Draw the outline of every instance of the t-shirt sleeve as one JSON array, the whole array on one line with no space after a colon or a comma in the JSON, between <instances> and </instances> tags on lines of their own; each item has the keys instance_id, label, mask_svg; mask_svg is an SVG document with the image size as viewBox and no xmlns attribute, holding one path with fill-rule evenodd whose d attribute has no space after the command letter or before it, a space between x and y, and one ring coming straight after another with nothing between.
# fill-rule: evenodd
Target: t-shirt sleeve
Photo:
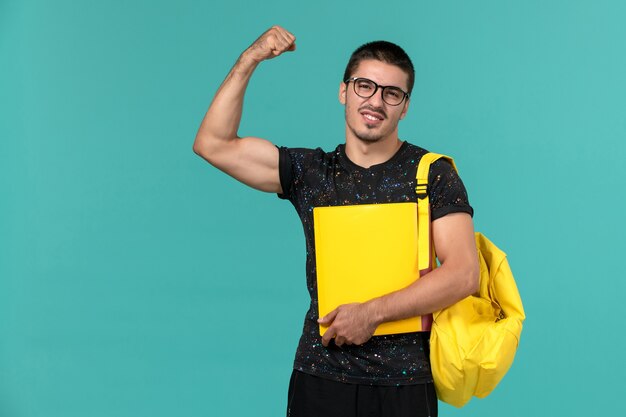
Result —
<instances>
[{"instance_id":1,"label":"t-shirt sleeve","mask_svg":"<svg viewBox=\"0 0 626 417\"><path fill-rule=\"evenodd\" d=\"M470 206L467 191L460 177L452 165L446 159L439 159L431 165L429 173L429 196L431 208L431 220L435 220L451 213L464 212L473 216L473 208Z\"/></svg>"},{"instance_id":2,"label":"t-shirt sleeve","mask_svg":"<svg viewBox=\"0 0 626 417\"><path fill-rule=\"evenodd\" d=\"M278 193L277 196L282 199L289 199L292 194L293 176L293 168L291 156L288 148L284 147L278 147L279 153L279 177L282 190L282 193Z\"/></svg>"},{"instance_id":3,"label":"t-shirt sleeve","mask_svg":"<svg viewBox=\"0 0 626 417\"><path fill-rule=\"evenodd\" d=\"M279 175L281 186L283 192L278 194L279 198L289 200L293 202L295 197L296 189L302 186L305 174L310 167L319 163L323 154L322 148L313 149L303 148L297 148L279 147Z\"/></svg>"}]
</instances>

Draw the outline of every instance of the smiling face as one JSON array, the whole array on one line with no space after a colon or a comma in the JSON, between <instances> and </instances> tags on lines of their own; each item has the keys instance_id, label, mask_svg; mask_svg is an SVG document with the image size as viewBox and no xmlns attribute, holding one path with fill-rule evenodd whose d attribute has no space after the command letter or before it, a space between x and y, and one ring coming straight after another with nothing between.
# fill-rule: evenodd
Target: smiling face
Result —
<instances>
[{"instance_id":1,"label":"smiling face","mask_svg":"<svg viewBox=\"0 0 626 417\"><path fill-rule=\"evenodd\" d=\"M346 137L347 141L354 139L370 143L389 139L393 140L398 138L398 122L405 116L408 109L408 97L400 105L394 106L389 105L382 100L380 87L371 98L363 98L355 94L352 81L348 84L341 82L339 92L339 101L345 105ZM366 78L384 86L395 86L408 92L408 76L400 67L376 60L362 60L351 76L352 77Z\"/></svg>"}]
</instances>

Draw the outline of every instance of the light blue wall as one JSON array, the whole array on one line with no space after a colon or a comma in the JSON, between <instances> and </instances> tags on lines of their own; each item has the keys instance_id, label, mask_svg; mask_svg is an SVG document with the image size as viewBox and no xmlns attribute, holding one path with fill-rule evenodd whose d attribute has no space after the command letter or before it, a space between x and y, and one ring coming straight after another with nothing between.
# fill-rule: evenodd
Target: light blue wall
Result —
<instances>
[{"instance_id":1,"label":"light blue wall","mask_svg":"<svg viewBox=\"0 0 626 417\"><path fill-rule=\"evenodd\" d=\"M209 166L190 150L196 131L214 93L240 52L271 24L281 24L297 36L297 51L261 65L250 84L240 134L265 137L280 145L333 147L343 141L343 112L336 93L349 53L363 42L381 38L400 43L415 60L417 80L409 114L401 125L401 137L427 148L454 156L471 195L476 225L509 254L528 316L515 366L487 400L474 400L461 411L443 405L441 415L526 417L612 415L622 407L624 362L624 249L626 102L626 5L620 1L368 1L353 2L229 1L0 1L0 417L189 416L283 416L288 377L307 302L302 228L290 204L248 189Z\"/></svg>"}]
</instances>

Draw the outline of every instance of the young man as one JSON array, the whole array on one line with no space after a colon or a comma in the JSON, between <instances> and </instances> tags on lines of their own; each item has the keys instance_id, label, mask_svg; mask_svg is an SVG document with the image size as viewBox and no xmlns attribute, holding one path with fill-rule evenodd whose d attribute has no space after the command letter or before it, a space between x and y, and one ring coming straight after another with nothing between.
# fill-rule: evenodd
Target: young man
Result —
<instances>
[{"instance_id":1,"label":"young man","mask_svg":"<svg viewBox=\"0 0 626 417\"><path fill-rule=\"evenodd\" d=\"M449 162L439 161L432 166L429 175L433 241L441 266L403 289L365 302L341 305L324 317L318 318L315 258L312 209L321 206L346 205L415 201L415 173L420 159L427 151L398 138L398 124L407 114L414 77L413 65L404 51L396 45L382 41L365 44L353 53L339 87L339 101L345 105L346 142L327 154L320 149L279 148L266 140L254 137L238 137L244 94L252 74L259 63L295 49L295 36L275 25L259 37L240 57L217 92L196 136L193 150L213 165L247 185L291 201L303 221L307 248L307 283L311 298L311 306L305 318L303 333L297 351L289 389L288 416L337 416L437 416L437 406L429 360L429 332L423 332L371 337L380 323L428 314L441 309L477 291L479 274L473 233L472 212L464 186ZM323 336L319 336L319 322L329 327Z\"/></svg>"}]
</instances>

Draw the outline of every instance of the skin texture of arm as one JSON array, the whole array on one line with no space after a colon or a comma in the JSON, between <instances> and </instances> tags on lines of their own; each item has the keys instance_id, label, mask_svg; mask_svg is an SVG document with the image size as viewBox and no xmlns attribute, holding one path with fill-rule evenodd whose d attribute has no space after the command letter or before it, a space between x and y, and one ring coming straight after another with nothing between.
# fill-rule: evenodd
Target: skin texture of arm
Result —
<instances>
[{"instance_id":1,"label":"skin texture of arm","mask_svg":"<svg viewBox=\"0 0 626 417\"><path fill-rule=\"evenodd\" d=\"M283 28L274 26L260 36L239 58L218 90L199 128L193 146L193 151L214 166L247 185L262 191L277 193L282 192L278 170L278 150L271 142L257 137L238 137L238 131L242 114L244 96L249 81L254 71L260 62L276 57L285 52L295 50L295 37Z\"/></svg>"},{"instance_id":2,"label":"skin texture of arm","mask_svg":"<svg viewBox=\"0 0 626 417\"><path fill-rule=\"evenodd\" d=\"M341 305L318 321L329 326L322 339L323 346L327 346L334 336L336 345L351 344L362 344L369 340L379 324L386 322L432 313L453 304L478 290L479 266L474 238L473 223L470 215L465 213L452 213L432 222L433 240L441 266L417 280L406 288L366 302Z\"/></svg>"}]
</instances>

